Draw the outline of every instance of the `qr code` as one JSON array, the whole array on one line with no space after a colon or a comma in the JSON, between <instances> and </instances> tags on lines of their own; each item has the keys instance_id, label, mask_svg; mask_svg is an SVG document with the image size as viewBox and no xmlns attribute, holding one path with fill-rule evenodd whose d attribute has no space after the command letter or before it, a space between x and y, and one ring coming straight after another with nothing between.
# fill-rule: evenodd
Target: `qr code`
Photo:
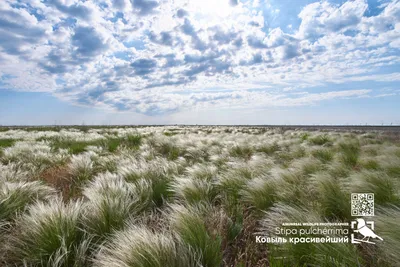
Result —
<instances>
[{"instance_id":1,"label":"qr code","mask_svg":"<svg viewBox=\"0 0 400 267\"><path fill-rule=\"evenodd\" d=\"M354 216L374 216L374 194L372 193L352 193L351 196L351 215Z\"/></svg>"}]
</instances>

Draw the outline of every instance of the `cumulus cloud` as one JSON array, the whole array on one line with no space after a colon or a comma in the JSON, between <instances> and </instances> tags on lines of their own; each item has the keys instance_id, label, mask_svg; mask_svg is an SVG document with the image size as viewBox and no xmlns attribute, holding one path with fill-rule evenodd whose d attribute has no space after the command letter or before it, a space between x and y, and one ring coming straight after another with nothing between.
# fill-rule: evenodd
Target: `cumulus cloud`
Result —
<instances>
[{"instance_id":1,"label":"cumulus cloud","mask_svg":"<svg viewBox=\"0 0 400 267\"><path fill-rule=\"evenodd\" d=\"M140 15L147 15L154 12L154 9L159 6L159 3L157 1L147 0L131 0L132 7L139 12Z\"/></svg>"},{"instance_id":2,"label":"cumulus cloud","mask_svg":"<svg viewBox=\"0 0 400 267\"><path fill-rule=\"evenodd\" d=\"M308 5L300 12L299 17L302 21L299 30L299 35L304 38L310 39L314 39L322 36L328 32L337 32L353 28L359 24L368 6L365 0L355 0L353 1L349 1L338 7L326 1L318 2Z\"/></svg>"},{"instance_id":3,"label":"cumulus cloud","mask_svg":"<svg viewBox=\"0 0 400 267\"><path fill-rule=\"evenodd\" d=\"M150 40L155 43L164 45L168 46L172 46L174 41L173 38L172 34L169 32L162 32L159 34L157 34L153 32L152 31L149 35Z\"/></svg>"},{"instance_id":4,"label":"cumulus cloud","mask_svg":"<svg viewBox=\"0 0 400 267\"><path fill-rule=\"evenodd\" d=\"M181 8L177 10L176 14L178 18L182 18L188 15L188 12L185 10Z\"/></svg>"},{"instance_id":5,"label":"cumulus cloud","mask_svg":"<svg viewBox=\"0 0 400 267\"><path fill-rule=\"evenodd\" d=\"M309 105L328 100L372 96L375 92L365 89L319 92L311 91L332 84L359 82L373 80L377 82L391 82L399 80L399 72L385 73L384 66L400 66L400 1L388 1L375 16L365 16L369 5L363 0L347 1L340 5L325 1L319 1L303 6L298 16L299 22L289 27L279 23L279 15L271 21L262 5L248 1L178 1L172 2L153 0L107 0L102 2L77 0L69 1L56 0L52 1L33 1L28 4L12 4L8 1L0 2L0 68L1 86L16 90L51 92L59 98L79 104L119 110L129 110L150 115L157 115L187 109L217 107L252 107ZM277 10L268 2L268 10Z\"/></svg>"},{"instance_id":6,"label":"cumulus cloud","mask_svg":"<svg viewBox=\"0 0 400 267\"><path fill-rule=\"evenodd\" d=\"M53 5L55 7L60 11L64 13L69 16L75 17L86 20L90 19L91 14L91 10L85 6L81 3L75 3L71 5L66 5L62 4L62 2L58 0L52 0L54 1L49 1L49 4Z\"/></svg>"},{"instance_id":7,"label":"cumulus cloud","mask_svg":"<svg viewBox=\"0 0 400 267\"><path fill-rule=\"evenodd\" d=\"M238 0L229 0L229 2L231 6L235 6L238 5Z\"/></svg>"},{"instance_id":8,"label":"cumulus cloud","mask_svg":"<svg viewBox=\"0 0 400 267\"><path fill-rule=\"evenodd\" d=\"M76 27L71 39L74 46L75 46L76 50L75 56L78 57L83 57L83 58L96 56L107 48L107 45L93 27Z\"/></svg>"},{"instance_id":9,"label":"cumulus cloud","mask_svg":"<svg viewBox=\"0 0 400 267\"><path fill-rule=\"evenodd\" d=\"M139 76L142 75L146 75L150 73L154 72L157 65L157 63L155 60L149 59L139 59L130 64L132 65L131 66L134 70L134 74Z\"/></svg>"},{"instance_id":10,"label":"cumulus cloud","mask_svg":"<svg viewBox=\"0 0 400 267\"><path fill-rule=\"evenodd\" d=\"M17 54L24 53L24 46L38 43L42 41L45 36L46 32L46 26L39 25L37 20L35 16L31 15L25 10L17 9L9 7L0 6L0 47L2 47L3 51L9 54Z\"/></svg>"}]
</instances>

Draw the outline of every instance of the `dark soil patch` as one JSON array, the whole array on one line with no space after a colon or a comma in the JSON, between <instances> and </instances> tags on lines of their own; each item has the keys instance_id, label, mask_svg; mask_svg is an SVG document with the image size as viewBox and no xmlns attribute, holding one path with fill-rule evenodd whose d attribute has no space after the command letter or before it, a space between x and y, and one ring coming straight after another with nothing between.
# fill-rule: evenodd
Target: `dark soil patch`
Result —
<instances>
[{"instance_id":1,"label":"dark soil patch","mask_svg":"<svg viewBox=\"0 0 400 267\"><path fill-rule=\"evenodd\" d=\"M227 267L265 267L269 266L269 264L266 244L256 243L255 234L257 231L259 226L258 223L258 219L253 213L251 209L244 210L243 227L239 235L231 242L227 244L227 246L224 250L224 266Z\"/></svg>"},{"instance_id":2,"label":"dark soil patch","mask_svg":"<svg viewBox=\"0 0 400 267\"><path fill-rule=\"evenodd\" d=\"M70 174L69 175L69 170L67 165L63 165L59 166L54 166L49 168L44 171L39 175L40 179L44 181L51 186L61 193L62 196L64 200L66 200L70 199L71 195L71 190L72 178Z\"/></svg>"}]
</instances>

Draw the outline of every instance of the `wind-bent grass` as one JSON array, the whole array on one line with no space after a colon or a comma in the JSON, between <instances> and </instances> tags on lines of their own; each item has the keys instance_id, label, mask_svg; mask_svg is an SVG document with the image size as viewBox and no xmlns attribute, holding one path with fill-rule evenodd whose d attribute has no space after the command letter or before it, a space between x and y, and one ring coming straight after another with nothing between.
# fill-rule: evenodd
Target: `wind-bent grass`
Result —
<instances>
[{"instance_id":1,"label":"wind-bent grass","mask_svg":"<svg viewBox=\"0 0 400 267\"><path fill-rule=\"evenodd\" d=\"M125 145L129 148L138 148L142 143L142 141L143 137L141 135L137 134L132 134L134 135L128 135L126 138Z\"/></svg>"},{"instance_id":2,"label":"wind-bent grass","mask_svg":"<svg viewBox=\"0 0 400 267\"><path fill-rule=\"evenodd\" d=\"M240 198L241 197L240 192L245 186L248 180L252 179L252 172L248 169L238 169L234 170L231 170L227 172L219 177L216 186L217 190L220 191L220 195L222 203L225 207L227 211L230 215L234 214L236 215Z\"/></svg>"},{"instance_id":3,"label":"wind-bent grass","mask_svg":"<svg viewBox=\"0 0 400 267\"><path fill-rule=\"evenodd\" d=\"M178 234L185 244L189 245L198 256L202 266L209 267L220 266L222 261L221 238L218 236L211 236L204 223L205 219L202 215L204 207L196 208L190 207L189 209L182 206L173 206L171 215L171 227Z\"/></svg>"},{"instance_id":4,"label":"wind-bent grass","mask_svg":"<svg viewBox=\"0 0 400 267\"><path fill-rule=\"evenodd\" d=\"M136 215L147 207L151 197L152 192L150 184L143 180L135 184L131 183L127 183L124 179L115 174L107 173L98 176L83 189L83 194L89 201L87 205L88 212L85 214L84 223L85 227L90 233L95 235L97 239L101 239L116 230L121 229L129 218Z\"/></svg>"},{"instance_id":5,"label":"wind-bent grass","mask_svg":"<svg viewBox=\"0 0 400 267\"><path fill-rule=\"evenodd\" d=\"M195 267L199 265L193 252L180 238L168 233L155 233L147 229L143 226L137 226L131 225L125 230L116 233L110 242L102 247L95 259L93 266L98 267L185 267Z\"/></svg>"},{"instance_id":6,"label":"wind-bent grass","mask_svg":"<svg viewBox=\"0 0 400 267\"><path fill-rule=\"evenodd\" d=\"M60 150L53 152L48 142L35 142L30 140L28 141L20 141L16 142L13 146L9 147L3 149L2 161L7 163L12 162L23 164L30 164L34 165L36 169L40 169L43 170L53 164L63 163L69 154L66 150Z\"/></svg>"},{"instance_id":7,"label":"wind-bent grass","mask_svg":"<svg viewBox=\"0 0 400 267\"><path fill-rule=\"evenodd\" d=\"M218 169L215 165L208 163L206 164L196 164L192 166L190 166L186 168L186 174L194 179L199 179L203 180L210 181L217 176L218 170Z\"/></svg>"},{"instance_id":8,"label":"wind-bent grass","mask_svg":"<svg viewBox=\"0 0 400 267\"><path fill-rule=\"evenodd\" d=\"M7 147L11 147L15 142L15 140L13 139L0 139L0 149L3 148Z\"/></svg>"},{"instance_id":9,"label":"wind-bent grass","mask_svg":"<svg viewBox=\"0 0 400 267\"><path fill-rule=\"evenodd\" d=\"M29 180L29 178L33 173L35 168L31 165L28 165L30 170L28 172L26 165L22 165L17 163L10 163L6 165L2 165L0 162L0 181L16 182Z\"/></svg>"},{"instance_id":10,"label":"wind-bent grass","mask_svg":"<svg viewBox=\"0 0 400 267\"><path fill-rule=\"evenodd\" d=\"M357 164L359 160L360 150L360 145L358 141L358 140L350 142L342 143L338 144L342 154L342 155L341 159L344 164L349 167L355 167Z\"/></svg>"},{"instance_id":11,"label":"wind-bent grass","mask_svg":"<svg viewBox=\"0 0 400 267\"><path fill-rule=\"evenodd\" d=\"M374 219L376 222L375 230L382 239L383 237L383 242L377 242L377 245L381 254L378 258L374 255L370 255L376 258L376 261L379 266L396 266L400 261L400 255L398 249L400 246L400 227L399 222L400 214L400 210L399 206L391 206L391 207L380 209L380 211Z\"/></svg>"},{"instance_id":12,"label":"wind-bent grass","mask_svg":"<svg viewBox=\"0 0 400 267\"><path fill-rule=\"evenodd\" d=\"M332 150L326 149L319 149L312 151L312 155L316 158L320 160L323 163L327 163L332 161L334 156L334 152Z\"/></svg>"},{"instance_id":13,"label":"wind-bent grass","mask_svg":"<svg viewBox=\"0 0 400 267\"><path fill-rule=\"evenodd\" d=\"M66 139L56 138L51 144L51 145L54 150L63 149L68 149L68 151L72 154L79 154L85 152L87 147L90 146L97 146L101 144L101 140L80 141L78 141L71 139Z\"/></svg>"},{"instance_id":14,"label":"wind-bent grass","mask_svg":"<svg viewBox=\"0 0 400 267\"><path fill-rule=\"evenodd\" d=\"M155 207L161 207L171 198L172 194L170 189L173 176L177 175L180 171L180 161L169 161L164 158L156 157L150 161L142 160L144 159L138 160L130 157L127 161L122 163L123 165L118 167L119 171L118 171L126 181L134 183L139 180L143 178L151 184L152 188L152 202Z\"/></svg>"},{"instance_id":15,"label":"wind-bent grass","mask_svg":"<svg viewBox=\"0 0 400 267\"><path fill-rule=\"evenodd\" d=\"M300 172L302 176L306 177L310 177L311 175L324 169L325 167L317 160L313 158L301 158L303 159L299 159L293 162L292 166Z\"/></svg>"},{"instance_id":16,"label":"wind-bent grass","mask_svg":"<svg viewBox=\"0 0 400 267\"><path fill-rule=\"evenodd\" d=\"M248 204L256 209L265 211L266 210L273 205L277 198L277 192L280 186L280 181L271 176L265 177L259 177L248 181L244 189L240 192L243 198L243 202Z\"/></svg>"},{"instance_id":17,"label":"wind-bent grass","mask_svg":"<svg viewBox=\"0 0 400 267\"><path fill-rule=\"evenodd\" d=\"M72 266L83 266L89 263L86 258L88 246L88 238L81 229L79 223L83 210L82 202L71 202L64 204L61 199L57 198L47 204L40 202L29 208L28 212L18 219L15 234L11 239L10 260L20 266L26 263L30 265L43 266L63 266L67 267Z\"/></svg>"},{"instance_id":18,"label":"wind-bent grass","mask_svg":"<svg viewBox=\"0 0 400 267\"><path fill-rule=\"evenodd\" d=\"M342 221L351 220L350 199L350 192L346 187L346 182L339 179L323 173L316 173L312 178L314 184L315 182L316 190L316 198L320 211L321 217L334 221Z\"/></svg>"},{"instance_id":19,"label":"wind-bent grass","mask_svg":"<svg viewBox=\"0 0 400 267\"><path fill-rule=\"evenodd\" d=\"M268 155L272 155L281 149L277 142L276 142L272 144L264 144L256 148L257 152L262 152Z\"/></svg>"},{"instance_id":20,"label":"wind-bent grass","mask_svg":"<svg viewBox=\"0 0 400 267\"><path fill-rule=\"evenodd\" d=\"M76 155L72 156L71 161L69 164L69 170L70 174L72 177L72 182L71 186L73 190L77 189L78 188L91 179L94 173L94 164L90 154L89 153L85 153L85 154Z\"/></svg>"},{"instance_id":21,"label":"wind-bent grass","mask_svg":"<svg viewBox=\"0 0 400 267\"><path fill-rule=\"evenodd\" d=\"M31 182L0 182L0 221L6 220L10 220L16 217L19 213L23 212L27 205L31 204L38 200L43 201L47 200L55 194L55 190L50 187L45 185L38 181Z\"/></svg>"},{"instance_id":22,"label":"wind-bent grass","mask_svg":"<svg viewBox=\"0 0 400 267\"><path fill-rule=\"evenodd\" d=\"M174 160L178 159L178 157L183 156L187 153L186 152L181 146L178 146L174 140L164 139L158 139L154 138L150 140L149 139L149 144L154 148L158 155L159 155L173 161Z\"/></svg>"},{"instance_id":23,"label":"wind-bent grass","mask_svg":"<svg viewBox=\"0 0 400 267\"><path fill-rule=\"evenodd\" d=\"M319 135L312 137L306 139L312 144L315 145L323 146L322 145L330 144L328 143L331 141L329 137L328 136L324 134L325 135Z\"/></svg>"},{"instance_id":24,"label":"wind-bent grass","mask_svg":"<svg viewBox=\"0 0 400 267\"><path fill-rule=\"evenodd\" d=\"M198 203L203 201L207 202L212 203L215 198L217 193L213 184L211 181L196 179L191 177L185 178L181 177L176 179L171 185L171 189L177 197L183 201L183 203L193 204Z\"/></svg>"},{"instance_id":25,"label":"wind-bent grass","mask_svg":"<svg viewBox=\"0 0 400 267\"><path fill-rule=\"evenodd\" d=\"M115 137L109 137L97 139L80 140L80 141L69 138L53 138L51 145L54 150L63 149L67 149L72 154L79 154L87 151L88 147L93 146L104 148L110 152L114 152L121 146L132 149L137 149L141 145L142 141L142 136L138 134L131 134L124 137L117 138Z\"/></svg>"},{"instance_id":26,"label":"wind-bent grass","mask_svg":"<svg viewBox=\"0 0 400 267\"><path fill-rule=\"evenodd\" d=\"M254 149L249 146L245 145L236 145L230 150L230 154L232 157L236 157L246 159L244 160L249 160L254 153Z\"/></svg>"},{"instance_id":27,"label":"wind-bent grass","mask_svg":"<svg viewBox=\"0 0 400 267\"><path fill-rule=\"evenodd\" d=\"M354 182L354 188L357 192L362 193L367 192L374 193L374 200L376 204L385 205L391 204L400 205L400 195L399 190L400 186L399 182L389 176L383 172L377 172L365 171L360 173L355 174L352 178Z\"/></svg>"},{"instance_id":28,"label":"wind-bent grass","mask_svg":"<svg viewBox=\"0 0 400 267\"><path fill-rule=\"evenodd\" d=\"M370 158L363 158L361 159L360 160L360 164L364 169L374 171L378 171L382 169L378 161Z\"/></svg>"}]
</instances>

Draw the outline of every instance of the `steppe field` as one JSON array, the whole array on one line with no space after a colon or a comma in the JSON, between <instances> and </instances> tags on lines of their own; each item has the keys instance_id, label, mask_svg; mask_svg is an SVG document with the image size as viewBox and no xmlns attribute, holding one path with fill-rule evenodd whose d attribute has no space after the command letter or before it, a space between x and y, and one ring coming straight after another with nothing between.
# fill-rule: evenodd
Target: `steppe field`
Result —
<instances>
[{"instance_id":1,"label":"steppe field","mask_svg":"<svg viewBox=\"0 0 400 267\"><path fill-rule=\"evenodd\" d=\"M287 266L400 266L400 143L399 132L391 132L386 129L332 129L206 126L108 127L22 127L0 128L0 266L43 266L148 267ZM351 193L375 193L375 231L383 240L374 245L345 243L277 244L256 242L256 235L268 236L285 222L348 222L354 219L351 215Z\"/></svg>"}]
</instances>

